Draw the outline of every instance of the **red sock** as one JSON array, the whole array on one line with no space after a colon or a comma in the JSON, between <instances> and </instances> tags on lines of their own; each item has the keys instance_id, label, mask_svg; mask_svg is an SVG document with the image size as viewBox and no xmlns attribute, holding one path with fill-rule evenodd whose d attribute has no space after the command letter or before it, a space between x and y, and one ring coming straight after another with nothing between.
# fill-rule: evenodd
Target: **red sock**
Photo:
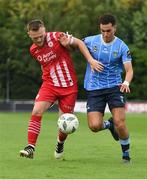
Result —
<instances>
[{"instance_id":1,"label":"red sock","mask_svg":"<svg viewBox=\"0 0 147 180\"><path fill-rule=\"evenodd\" d=\"M29 120L28 133L28 144L35 146L36 144L37 139L40 132L41 126L41 120L42 116L40 116L32 115L30 121Z\"/></svg>"},{"instance_id":2,"label":"red sock","mask_svg":"<svg viewBox=\"0 0 147 180\"><path fill-rule=\"evenodd\" d=\"M60 130L58 133L58 141L60 142L64 142L66 139L68 135L64 133L63 134Z\"/></svg>"}]
</instances>

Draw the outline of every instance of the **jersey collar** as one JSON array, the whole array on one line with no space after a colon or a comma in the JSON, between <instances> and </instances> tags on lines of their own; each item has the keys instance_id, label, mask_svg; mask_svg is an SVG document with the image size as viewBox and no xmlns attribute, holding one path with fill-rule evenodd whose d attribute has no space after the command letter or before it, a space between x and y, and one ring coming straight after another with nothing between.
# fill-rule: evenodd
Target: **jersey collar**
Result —
<instances>
[{"instance_id":1,"label":"jersey collar","mask_svg":"<svg viewBox=\"0 0 147 180\"><path fill-rule=\"evenodd\" d=\"M117 37L115 35L113 40L114 41L112 41L108 43L104 42L102 35L101 33L101 42L105 45L107 46L112 44L116 41Z\"/></svg>"}]
</instances>

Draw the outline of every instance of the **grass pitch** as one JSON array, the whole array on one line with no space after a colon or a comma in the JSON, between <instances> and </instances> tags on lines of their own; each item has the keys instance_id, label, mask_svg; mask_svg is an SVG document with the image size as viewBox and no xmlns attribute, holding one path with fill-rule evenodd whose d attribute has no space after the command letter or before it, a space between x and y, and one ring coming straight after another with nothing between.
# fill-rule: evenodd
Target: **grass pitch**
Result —
<instances>
[{"instance_id":1,"label":"grass pitch","mask_svg":"<svg viewBox=\"0 0 147 180\"><path fill-rule=\"evenodd\" d=\"M39 137L35 153L35 156L33 160L19 157L19 151L27 144L27 131L28 121L30 117L30 113L0 113L0 179L147 179L147 114L127 114L127 124L130 132L131 142L131 152L132 164L123 164L121 160L121 149L119 143L113 140L109 131L102 131L98 133L94 133L89 130L87 125L86 114L77 114L80 121L79 129L74 133L69 136L65 144L65 149L64 158L61 160L57 160L53 157L56 142L57 128L56 122L57 123L58 113L48 113L44 114L42 125L41 133ZM109 117L108 113L105 118Z\"/></svg>"}]
</instances>

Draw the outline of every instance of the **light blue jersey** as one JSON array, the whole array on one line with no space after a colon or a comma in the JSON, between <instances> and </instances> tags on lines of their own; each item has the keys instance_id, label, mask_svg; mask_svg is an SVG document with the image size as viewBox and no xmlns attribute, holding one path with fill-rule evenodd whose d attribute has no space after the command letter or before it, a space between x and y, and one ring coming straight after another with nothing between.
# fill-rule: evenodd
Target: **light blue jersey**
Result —
<instances>
[{"instance_id":1,"label":"light blue jersey","mask_svg":"<svg viewBox=\"0 0 147 180\"><path fill-rule=\"evenodd\" d=\"M84 84L84 88L87 90L96 90L100 89L111 88L121 84L122 82L121 74L123 70L123 63L129 62L132 60L128 46L120 39L117 36L112 42L108 43L105 43L102 38L101 34L97 35L84 38L84 42L89 50L94 59L95 59L101 62L104 66L104 68L102 72L98 72L96 71L92 72L91 68L89 63L87 63L86 73L85 75Z\"/></svg>"}]
</instances>

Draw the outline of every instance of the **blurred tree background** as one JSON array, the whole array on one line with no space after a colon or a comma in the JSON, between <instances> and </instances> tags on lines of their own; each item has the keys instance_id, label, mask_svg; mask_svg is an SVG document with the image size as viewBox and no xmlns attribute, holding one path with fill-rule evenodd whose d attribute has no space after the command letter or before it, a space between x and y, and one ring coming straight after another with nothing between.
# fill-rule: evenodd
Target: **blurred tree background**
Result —
<instances>
[{"instance_id":1,"label":"blurred tree background","mask_svg":"<svg viewBox=\"0 0 147 180\"><path fill-rule=\"evenodd\" d=\"M29 53L29 49L31 42L27 35L26 28L27 22L35 18L42 19L45 23L47 31L67 31L71 34L81 39L87 36L99 33L98 22L98 17L105 13L113 13L117 19L118 29L116 35L124 40L128 45L132 53L134 70L134 78L131 87L132 93L126 96L128 100L147 100L147 95L146 91L147 87L147 37L147 0L71 0L0 0L0 99L34 99L41 83L41 73L40 66L37 62L33 60ZM77 51L72 53L75 67L78 76L79 92L79 98L84 99L86 95L83 86L83 82L85 71L86 61L80 53Z\"/></svg>"}]
</instances>

